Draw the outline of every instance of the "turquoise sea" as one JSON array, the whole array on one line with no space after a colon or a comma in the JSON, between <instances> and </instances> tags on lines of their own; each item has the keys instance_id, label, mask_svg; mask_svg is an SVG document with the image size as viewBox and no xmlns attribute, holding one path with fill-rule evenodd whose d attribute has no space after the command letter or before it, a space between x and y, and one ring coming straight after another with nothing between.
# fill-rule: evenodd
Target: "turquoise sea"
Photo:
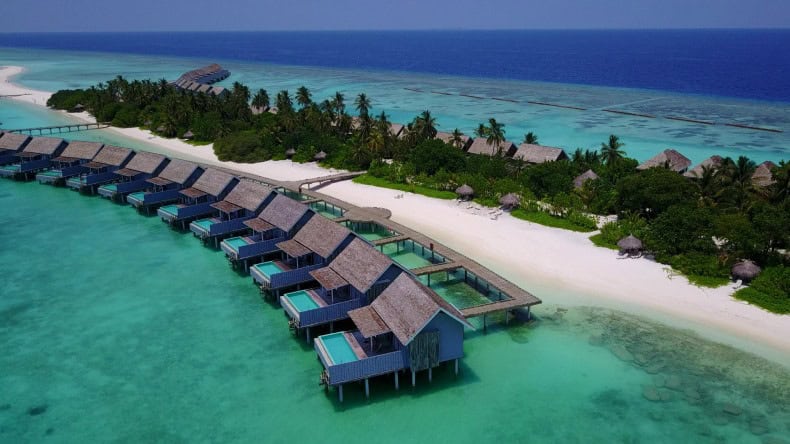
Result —
<instances>
[{"instance_id":1,"label":"turquoise sea","mask_svg":"<svg viewBox=\"0 0 790 444\"><path fill-rule=\"evenodd\" d=\"M30 183L0 182L0 272L3 277L0 304L0 442L291 442L298 440L333 442L730 442L737 443L790 442L790 369L757 357L642 318L604 309L554 306L549 296L537 312L538 321L528 326L494 327L487 333L467 331L460 377L454 377L452 367L438 369L431 384L424 373L419 375L416 389L405 385L396 393L389 377L373 380L371 400L365 400L362 386L347 386L343 405L318 385L321 367L312 348L291 334L281 310L262 300L250 279L233 272L220 252L205 247L191 235L171 230L156 217L142 217L130 208L66 190Z\"/></svg>"}]
</instances>

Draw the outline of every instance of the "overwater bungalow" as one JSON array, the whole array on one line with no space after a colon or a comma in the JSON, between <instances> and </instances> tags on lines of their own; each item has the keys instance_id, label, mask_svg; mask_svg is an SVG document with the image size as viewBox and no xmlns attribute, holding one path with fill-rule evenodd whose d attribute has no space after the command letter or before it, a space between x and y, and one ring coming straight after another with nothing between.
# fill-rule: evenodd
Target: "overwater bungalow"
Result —
<instances>
[{"instance_id":1,"label":"overwater bungalow","mask_svg":"<svg viewBox=\"0 0 790 444\"><path fill-rule=\"evenodd\" d=\"M210 205L215 211L208 217L193 221L189 226L194 235L205 242L213 239L218 247L218 241L221 237L248 230L244 222L255 217L267 205L277 196L275 190L269 186L249 181L240 181L227 195L222 201L215 202Z\"/></svg>"},{"instance_id":2,"label":"overwater bungalow","mask_svg":"<svg viewBox=\"0 0 790 444\"><path fill-rule=\"evenodd\" d=\"M702 177L705 169L712 169L716 170L722 166L724 160L721 156L715 155L703 161L690 170L686 171L683 175L688 178L697 179Z\"/></svg>"},{"instance_id":3,"label":"overwater bungalow","mask_svg":"<svg viewBox=\"0 0 790 444\"><path fill-rule=\"evenodd\" d=\"M226 69L222 68L219 64L214 63L201 68L189 71L181 75L173 84L177 86L183 85L184 83L195 82L210 84L220 81L230 76L230 72Z\"/></svg>"},{"instance_id":4,"label":"overwater bungalow","mask_svg":"<svg viewBox=\"0 0 790 444\"><path fill-rule=\"evenodd\" d=\"M583 188L585 182L592 180L596 180L600 178L592 169L588 169L588 170L576 177L573 182L575 189L579 189Z\"/></svg>"},{"instance_id":5,"label":"overwater bungalow","mask_svg":"<svg viewBox=\"0 0 790 444\"><path fill-rule=\"evenodd\" d=\"M222 97L229 95L229 93L227 89L223 87L219 86L213 86L209 92L211 94L215 96Z\"/></svg>"},{"instance_id":6,"label":"overwater bungalow","mask_svg":"<svg viewBox=\"0 0 790 444\"><path fill-rule=\"evenodd\" d=\"M37 182L44 184L64 185L66 180L72 177L77 176L87 171L87 169L84 165L96 157L104 145L103 143L95 142L73 141L68 144L60 156L52 159L53 168L47 171L42 172L36 175Z\"/></svg>"},{"instance_id":7,"label":"overwater bungalow","mask_svg":"<svg viewBox=\"0 0 790 444\"><path fill-rule=\"evenodd\" d=\"M327 264L355 238L354 234L343 226L323 217L311 217L307 223L294 235L292 239L283 241L276 244L280 254L280 259L256 264L249 269L255 283L259 285L263 294L268 293L274 296L275 300L279 300L280 292L285 289L298 286L310 282L314 279L309 272L323 267Z\"/></svg>"},{"instance_id":8,"label":"overwater bungalow","mask_svg":"<svg viewBox=\"0 0 790 444\"><path fill-rule=\"evenodd\" d=\"M454 137L452 133L442 132L437 132L435 139L441 140L446 143L455 146ZM464 151L468 150L473 141L473 139L465 135L461 135L461 142L459 148Z\"/></svg>"},{"instance_id":9,"label":"overwater bungalow","mask_svg":"<svg viewBox=\"0 0 790 444\"><path fill-rule=\"evenodd\" d=\"M547 162L552 162L562 160L567 160L568 156L562 148L522 143L518 148L516 152L513 156L514 159L518 159L531 164L539 164Z\"/></svg>"},{"instance_id":10,"label":"overwater bungalow","mask_svg":"<svg viewBox=\"0 0 790 444\"><path fill-rule=\"evenodd\" d=\"M143 211L147 214L151 209L165 204L177 202L179 198L179 191L180 191L193 185L203 172L203 168L191 162L178 159L173 159L158 176L146 179L146 187L144 190L132 193L127 196L126 201L132 206Z\"/></svg>"},{"instance_id":11,"label":"overwater bungalow","mask_svg":"<svg viewBox=\"0 0 790 444\"><path fill-rule=\"evenodd\" d=\"M666 149L652 158L637 166L637 170L645 170L656 167L664 167L681 174L685 173L691 164L691 160L686 157L674 149Z\"/></svg>"},{"instance_id":12,"label":"overwater bungalow","mask_svg":"<svg viewBox=\"0 0 790 444\"><path fill-rule=\"evenodd\" d=\"M191 187L179 190L179 197L176 203L160 207L157 211L162 220L172 225L180 224L182 229L186 228L187 223L199 217L214 214L215 210L211 204L222 200L240 180L227 173L208 167Z\"/></svg>"},{"instance_id":13,"label":"overwater bungalow","mask_svg":"<svg viewBox=\"0 0 790 444\"><path fill-rule=\"evenodd\" d=\"M361 239L356 238L338 254L336 258L325 267L311 271L310 275L318 282L318 288L288 293L280 297L280 302L291 321L291 326L296 329L305 329L308 343L310 342L310 327L327 324L348 318L348 311L370 304L382 291L404 271L389 258Z\"/></svg>"},{"instance_id":14,"label":"overwater bungalow","mask_svg":"<svg viewBox=\"0 0 790 444\"><path fill-rule=\"evenodd\" d=\"M773 170L777 168L776 164L770 161L765 161L757 166L751 178L752 184L758 187L766 187L771 185L776 182L773 177Z\"/></svg>"},{"instance_id":15,"label":"overwater bungalow","mask_svg":"<svg viewBox=\"0 0 790 444\"><path fill-rule=\"evenodd\" d=\"M492 156L498 155L500 154L507 157L511 157L516 153L517 149L516 145L512 142L508 141L503 141L497 146L492 145L487 142L486 138L478 137L470 145L467 152L471 154L478 154Z\"/></svg>"},{"instance_id":16,"label":"overwater bungalow","mask_svg":"<svg viewBox=\"0 0 790 444\"><path fill-rule=\"evenodd\" d=\"M46 137L33 137L25 146L22 150L14 153L16 161L0 167L0 177L5 177L23 180L28 180L34 177L38 173L52 167L52 159L60 155L67 144L63 139Z\"/></svg>"},{"instance_id":17,"label":"overwater bungalow","mask_svg":"<svg viewBox=\"0 0 790 444\"><path fill-rule=\"evenodd\" d=\"M211 85L205 84L203 84L197 88L197 92L202 93L208 93L211 88Z\"/></svg>"},{"instance_id":18,"label":"overwater bungalow","mask_svg":"<svg viewBox=\"0 0 790 444\"><path fill-rule=\"evenodd\" d=\"M66 185L75 190L82 192L95 193L97 188L102 185L114 181L117 176L113 173L127 165L134 155L133 151L129 149L110 145L106 145L102 149L91 161L82 165L86 170L78 175L68 179Z\"/></svg>"},{"instance_id":19,"label":"overwater bungalow","mask_svg":"<svg viewBox=\"0 0 790 444\"><path fill-rule=\"evenodd\" d=\"M337 388L339 400L343 402L343 384L364 380L366 396L369 396L369 378L387 374L393 374L395 387L399 389L399 375L401 371L410 371L412 386L416 385L416 375L418 371L428 370L428 378L432 380L432 369L444 362L454 361L454 371L458 373L458 360L463 357L464 327L472 328L461 313L431 290L415 281L409 274L401 273L370 305L349 311L349 315L358 330L354 331L333 333L315 338L314 347L324 368L321 377L323 383Z\"/></svg>"},{"instance_id":20,"label":"overwater bungalow","mask_svg":"<svg viewBox=\"0 0 790 444\"><path fill-rule=\"evenodd\" d=\"M271 202L260 213L257 217L243 222L249 231L247 235L225 239L220 246L232 264L243 263L246 271L250 261L280 251L276 244L291 239L302 228L315 213L305 205L278 193Z\"/></svg>"},{"instance_id":21,"label":"overwater bungalow","mask_svg":"<svg viewBox=\"0 0 790 444\"><path fill-rule=\"evenodd\" d=\"M17 161L16 154L24 149L31 139L30 136L8 132L4 132L0 138L0 166L8 165Z\"/></svg>"},{"instance_id":22,"label":"overwater bungalow","mask_svg":"<svg viewBox=\"0 0 790 444\"><path fill-rule=\"evenodd\" d=\"M147 179L155 177L162 172L168 164L170 160L163 155L139 150L123 168L114 171L115 176L111 183L104 184L97 189L100 195L109 199L125 202L127 194L143 190L148 186Z\"/></svg>"}]
</instances>

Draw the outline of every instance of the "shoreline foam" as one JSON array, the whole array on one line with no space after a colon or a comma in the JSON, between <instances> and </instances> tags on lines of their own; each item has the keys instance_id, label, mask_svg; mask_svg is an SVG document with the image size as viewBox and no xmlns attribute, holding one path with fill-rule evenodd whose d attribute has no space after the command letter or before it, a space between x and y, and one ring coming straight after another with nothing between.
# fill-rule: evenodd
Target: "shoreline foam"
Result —
<instances>
[{"instance_id":1,"label":"shoreline foam","mask_svg":"<svg viewBox=\"0 0 790 444\"><path fill-rule=\"evenodd\" d=\"M560 303L618 308L653 318L676 327L692 329L707 338L728 343L790 366L790 317L770 313L732 298L733 285L710 289L696 287L682 277L668 277L665 265L645 260L618 260L616 252L594 246L588 239L589 235L541 226L504 215L491 221L486 210L466 209L467 205L348 182L342 182L323 187L321 192L356 205L385 207L393 212L392 219L424 233L482 263L540 297L548 304ZM299 164L288 161L271 161L252 164L219 161L214 154L212 145L194 146L177 139L166 139L137 128L110 128L112 132L134 140L158 146L165 153L279 180L298 180L331 174L337 171L322 168L315 163ZM30 94L8 98L44 106L51 93L24 88L9 81L25 69L19 67L0 67L0 95ZM81 121L95 121L88 113L68 114ZM551 291L574 293L574 297L562 296L552 299ZM446 230L446 221L452 221L453 232ZM533 287L542 288L536 293Z\"/></svg>"}]
</instances>

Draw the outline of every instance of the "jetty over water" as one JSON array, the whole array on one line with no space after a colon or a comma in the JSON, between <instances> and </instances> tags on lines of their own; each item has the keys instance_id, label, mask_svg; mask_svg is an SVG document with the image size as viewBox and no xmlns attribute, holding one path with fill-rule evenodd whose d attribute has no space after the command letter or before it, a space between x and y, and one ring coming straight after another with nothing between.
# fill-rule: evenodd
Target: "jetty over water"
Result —
<instances>
[{"instance_id":1,"label":"jetty over water","mask_svg":"<svg viewBox=\"0 0 790 444\"><path fill-rule=\"evenodd\" d=\"M226 89L218 86L214 87L212 85L225 79L230 76L230 71L215 63L207 66L184 73L176 80L171 84L175 87L186 91L207 93L215 95L222 95L227 93Z\"/></svg>"},{"instance_id":2,"label":"jetty over water","mask_svg":"<svg viewBox=\"0 0 790 444\"><path fill-rule=\"evenodd\" d=\"M108 128L111 124L108 122L95 122L91 123L82 123L62 125L41 127L34 127L28 128L3 130L10 133L34 135L47 135L73 132L91 130Z\"/></svg>"}]
</instances>

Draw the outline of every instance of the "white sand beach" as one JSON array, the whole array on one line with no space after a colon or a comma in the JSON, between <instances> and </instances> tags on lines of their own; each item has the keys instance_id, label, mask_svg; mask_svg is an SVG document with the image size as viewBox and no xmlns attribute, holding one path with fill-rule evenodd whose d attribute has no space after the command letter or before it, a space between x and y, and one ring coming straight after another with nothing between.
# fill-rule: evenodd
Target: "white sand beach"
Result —
<instances>
[{"instance_id":1,"label":"white sand beach","mask_svg":"<svg viewBox=\"0 0 790 444\"><path fill-rule=\"evenodd\" d=\"M703 289L690 284L684 277L670 275L665 266L645 259L619 259L616 251L595 247L588 239L589 235L551 228L515 219L507 214L492 220L487 209L475 210L467 203L434 199L408 193L346 182L325 186L321 192L357 205L384 207L392 211L392 219L426 234L487 266L541 298L547 304L574 304L618 308L640 314L646 314L679 327L693 329L710 338L727 342L790 365L790 316L775 315L732 298L734 284L715 289ZM334 172L313 164L296 164L289 161L273 161L251 164L219 162L210 145L196 147L176 139L164 139L144 130L115 128L111 130L126 137L157 145L166 154L215 164L279 180L295 180L328 175ZM31 90L12 83L11 78L23 71L21 67L1 67L0 72L0 95L30 94L11 98L44 106L50 93ZM71 114L76 118L93 121L89 114Z\"/></svg>"}]
</instances>

